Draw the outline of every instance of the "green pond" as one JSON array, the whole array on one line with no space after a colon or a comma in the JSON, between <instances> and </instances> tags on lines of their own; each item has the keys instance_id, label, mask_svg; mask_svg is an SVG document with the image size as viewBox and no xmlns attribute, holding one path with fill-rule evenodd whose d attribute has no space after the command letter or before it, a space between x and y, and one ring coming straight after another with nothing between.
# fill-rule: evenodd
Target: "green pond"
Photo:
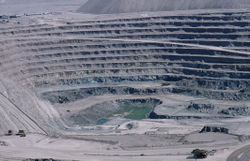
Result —
<instances>
[{"instance_id":1,"label":"green pond","mask_svg":"<svg viewBox=\"0 0 250 161\"><path fill-rule=\"evenodd\" d=\"M109 121L108 119L102 118L103 119L99 119L96 123L96 125L102 125Z\"/></svg>"},{"instance_id":2,"label":"green pond","mask_svg":"<svg viewBox=\"0 0 250 161\"><path fill-rule=\"evenodd\" d=\"M146 106L122 106L120 112L119 110L118 114L125 114L124 117L125 118L135 120L139 120L148 118L148 116L152 110L152 107Z\"/></svg>"},{"instance_id":3,"label":"green pond","mask_svg":"<svg viewBox=\"0 0 250 161\"><path fill-rule=\"evenodd\" d=\"M127 119L136 120L140 120L148 118L149 115L153 108L149 106L121 106L120 110L117 112L113 113L110 117L106 118L102 118L97 121L96 123L97 125L101 125L104 124L110 120L109 118L114 117L122 117Z\"/></svg>"}]
</instances>

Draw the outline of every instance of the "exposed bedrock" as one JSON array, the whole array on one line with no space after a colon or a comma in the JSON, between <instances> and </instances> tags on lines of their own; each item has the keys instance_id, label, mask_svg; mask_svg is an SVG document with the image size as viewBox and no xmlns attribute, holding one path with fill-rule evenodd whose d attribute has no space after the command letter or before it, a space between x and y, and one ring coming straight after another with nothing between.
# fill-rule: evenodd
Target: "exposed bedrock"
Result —
<instances>
[{"instance_id":1,"label":"exposed bedrock","mask_svg":"<svg viewBox=\"0 0 250 161\"><path fill-rule=\"evenodd\" d=\"M246 105L243 105L239 106L229 107L228 109L224 109L218 112L221 114L233 116L237 116L239 115L244 116L248 116L250 115L250 111L248 106Z\"/></svg>"},{"instance_id":2,"label":"exposed bedrock","mask_svg":"<svg viewBox=\"0 0 250 161\"><path fill-rule=\"evenodd\" d=\"M37 159L39 158L35 159L30 159L32 158L23 160L24 161L68 161L66 160L60 160L49 158L43 158Z\"/></svg>"},{"instance_id":3,"label":"exposed bedrock","mask_svg":"<svg viewBox=\"0 0 250 161\"><path fill-rule=\"evenodd\" d=\"M219 133L223 133L228 134L229 133L229 129L222 127L207 126L203 127L203 129L199 132L202 133L212 132Z\"/></svg>"},{"instance_id":4,"label":"exposed bedrock","mask_svg":"<svg viewBox=\"0 0 250 161\"><path fill-rule=\"evenodd\" d=\"M105 118L111 115L119 110L119 106L116 101L112 101L108 102L104 102L100 104L97 104L84 110L80 111L77 113L70 116L69 117L69 121L73 122L72 123L72 124L81 125L86 125L93 124L95 125L98 120L104 118Z\"/></svg>"},{"instance_id":5,"label":"exposed bedrock","mask_svg":"<svg viewBox=\"0 0 250 161\"><path fill-rule=\"evenodd\" d=\"M43 93L42 97L49 100L53 103L65 103L74 101L92 96L99 96L107 94L120 95L154 95L161 92L167 94L169 91L169 89L162 90L160 89L138 89L130 87L121 87L117 86L119 87L103 87L91 88L77 89L76 91L74 90L57 92L53 92Z\"/></svg>"},{"instance_id":6,"label":"exposed bedrock","mask_svg":"<svg viewBox=\"0 0 250 161\"><path fill-rule=\"evenodd\" d=\"M85 109L73 114L70 114L67 116L71 124L78 125L85 125L96 124L98 120L103 119L107 119L117 112L122 109L122 107L132 106L139 107L149 107L153 108L162 103L159 99L147 98L143 99L121 99L112 101L108 101L100 103L101 104L96 104L86 109Z\"/></svg>"},{"instance_id":7,"label":"exposed bedrock","mask_svg":"<svg viewBox=\"0 0 250 161\"><path fill-rule=\"evenodd\" d=\"M210 113L214 111L215 109L214 105L207 101L203 100L198 100L200 101L192 101L188 107L187 108L188 111L196 112L205 113Z\"/></svg>"},{"instance_id":8,"label":"exposed bedrock","mask_svg":"<svg viewBox=\"0 0 250 161\"><path fill-rule=\"evenodd\" d=\"M166 119L169 117L164 115L159 115L153 111L152 111L149 116L150 119Z\"/></svg>"},{"instance_id":9,"label":"exposed bedrock","mask_svg":"<svg viewBox=\"0 0 250 161\"><path fill-rule=\"evenodd\" d=\"M98 20L74 21L61 22L55 26L47 24L31 25L16 25L12 27L2 27L0 35L7 38L0 41L0 73L6 76L36 92L39 97L54 104L65 104L89 98L91 96L114 95L150 96L174 94L179 94L221 100L246 101L250 99L250 52L249 25L250 19L248 10L217 10L211 11L189 12L185 14L176 14L162 13L136 17L118 16L112 19L108 16ZM209 109L194 106L189 109L200 112L209 112ZM111 111L116 108L111 102ZM232 112L223 111L230 116Z\"/></svg>"},{"instance_id":10,"label":"exposed bedrock","mask_svg":"<svg viewBox=\"0 0 250 161\"><path fill-rule=\"evenodd\" d=\"M204 119L202 120L207 119L228 119L233 117L230 116L226 116L214 115L216 116L209 115L211 116L194 115L192 115L197 113L193 113L190 115L166 115L168 114L164 115L160 115L153 111L149 114L149 117L147 118L152 119L174 119L179 120L194 119L199 119L197 120L201 119L199 120Z\"/></svg>"},{"instance_id":11,"label":"exposed bedrock","mask_svg":"<svg viewBox=\"0 0 250 161\"><path fill-rule=\"evenodd\" d=\"M239 93L237 92L233 93L224 91L220 91L193 89L186 87L155 88L140 89L129 87L99 87L95 88L85 88L73 90L48 92L42 94L42 97L47 100L48 100L52 103L65 103L74 101L92 96L98 96L107 94L120 95L125 95L129 94L136 95L146 95L167 94L173 93L178 94L184 94L194 96L203 96L212 99L231 100L235 101L242 100L249 100L249 95L246 93Z\"/></svg>"},{"instance_id":12,"label":"exposed bedrock","mask_svg":"<svg viewBox=\"0 0 250 161\"><path fill-rule=\"evenodd\" d=\"M124 82L124 85L118 85L105 86L101 80L105 78L98 78L97 84L103 84L103 86L89 87L56 91L47 92L43 92L42 95L43 98L50 101L52 103L65 103L74 101L86 98L90 96L96 96L108 94L119 95L152 95L173 93L180 94L184 94L192 96L203 96L211 99L232 100L236 101L239 100L249 100L249 90L248 81L243 81L237 80L233 81L227 80L215 80L199 79L201 78L187 80L180 77L158 76L153 77L149 76L139 78L135 79L131 78L124 78L118 77L119 78L105 79L114 83L120 83ZM137 88L128 86L125 85L132 80L134 80L133 83L138 84L135 82L143 82L148 83L148 81L163 81L162 86L158 87ZM129 79L125 81L124 79Z\"/></svg>"}]
</instances>

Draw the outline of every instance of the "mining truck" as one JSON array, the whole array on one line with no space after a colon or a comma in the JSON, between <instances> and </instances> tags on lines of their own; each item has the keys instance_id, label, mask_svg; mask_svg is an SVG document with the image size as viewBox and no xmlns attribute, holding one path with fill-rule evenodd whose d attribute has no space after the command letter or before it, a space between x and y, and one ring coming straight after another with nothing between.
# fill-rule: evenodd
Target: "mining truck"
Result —
<instances>
[{"instance_id":1,"label":"mining truck","mask_svg":"<svg viewBox=\"0 0 250 161\"><path fill-rule=\"evenodd\" d=\"M15 135L19 135L21 137L26 137L26 134L24 130L19 130L17 134Z\"/></svg>"},{"instance_id":2,"label":"mining truck","mask_svg":"<svg viewBox=\"0 0 250 161\"><path fill-rule=\"evenodd\" d=\"M208 154L208 151L206 150L196 149L191 152L193 154L194 158L199 159L207 158Z\"/></svg>"},{"instance_id":3,"label":"mining truck","mask_svg":"<svg viewBox=\"0 0 250 161\"><path fill-rule=\"evenodd\" d=\"M8 130L8 134L7 132L6 136L10 136L13 135L13 131L12 130Z\"/></svg>"}]
</instances>

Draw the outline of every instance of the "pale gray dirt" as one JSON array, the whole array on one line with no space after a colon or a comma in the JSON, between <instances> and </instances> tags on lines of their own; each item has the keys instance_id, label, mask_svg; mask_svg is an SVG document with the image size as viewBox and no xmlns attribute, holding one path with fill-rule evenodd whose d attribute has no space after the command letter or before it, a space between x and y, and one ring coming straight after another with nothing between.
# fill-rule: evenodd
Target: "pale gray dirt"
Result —
<instances>
[{"instance_id":1,"label":"pale gray dirt","mask_svg":"<svg viewBox=\"0 0 250 161\"><path fill-rule=\"evenodd\" d=\"M100 6L106 8L98 12L125 12L155 10L159 12L128 13L107 15L103 14L85 14L69 11L78 8L85 2L76 0L70 2L53 0L55 1L40 1L20 4L22 1L0 1L0 11L5 12L1 8L10 7L8 14L12 16L0 16L0 160L20 160L28 158L52 158L64 160L113 161L123 160L148 161L176 161L191 160L190 152L197 148L206 149L213 152L206 160L215 161L225 160L233 151L249 143L250 127L250 47L250 30L249 26L250 18L250 11L242 8L243 1L219 1L209 4L190 1L178 1L183 8L176 6L176 1L168 1L174 9L190 9L190 3L197 8L207 8L205 10L173 11L158 11L167 7L158 1L143 0L133 1L113 1ZM134 112L130 110L120 114L115 114L123 105L134 106L152 106L151 117L140 120L132 120L124 117ZM215 133L199 133L204 126L223 127L229 129L229 134ZM19 130L25 130L28 137L10 136L3 136L9 130L13 130L14 134ZM93 12L96 12L100 1L92 0L85 5L93 3ZM95 124L97 120L108 117L109 121L100 125Z\"/></svg>"},{"instance_id":2,"label":"pale gray dirt","mask_svg":"<svg viewBox=\"0 0 250 161\"><path fill-rule=\"evenodd\" d=\"M124 13L133 12L154 11L159 11L180 10L204 9L211 9L239 8L246 8L250 7L250 4L248 0L209 0L177 0L179 1L173 0L89 0L88 2L81 7L81 8L77 10L80 12L90 13L101 14Z\"/></svg>"}]
</instances>

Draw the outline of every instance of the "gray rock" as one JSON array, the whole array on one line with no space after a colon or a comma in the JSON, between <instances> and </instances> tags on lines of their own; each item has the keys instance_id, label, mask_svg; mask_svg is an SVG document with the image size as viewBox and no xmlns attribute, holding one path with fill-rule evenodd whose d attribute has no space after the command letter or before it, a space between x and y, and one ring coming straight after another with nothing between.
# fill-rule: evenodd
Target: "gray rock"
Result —
<instances>
[{"instance_id":1,"label":"gray rock","mask_svg":"<svg viewBox=\"0 0 250 161\"><path fill-rule=\"evenodd\" d=\"M212 132L223 133L228 134L229 132L229 130L228 129L223 127L218 127L207 126L203 127L203 129L199 132L201 133Z\"/></svg>"},{"instance_id":2,"label":"gray rock","mask_svg":"<svg viewBox=\"0 0 250 161\"><path fill-rule=\"evenodd\" d=\"M2 141L0 141L0 146L8 146L8 144L6 142Z\"/></svg>"},{"instance_id":3,"label":"gray rock","mask_svg":"<svg viewBox=\"0 0 250 161\"><path fill-rule=\"evenodd\" d=\"M202 100L200 101L192 101L190 104L187 108L188 111L196 112L205 113L210 113L215 109L214 105L207 101Z\"/></svg>"},{"instance_id":4,"label":"gray rock","mask_svg":"<svg viewBox=\"0 0 250 161\"><path fill-rule=\"evenodd\" d=\"M46 157L46 159L44 158L40 159L26 159L22 161L67 161L65 160L58 160L50 158L47 159Z\"/></svg>"},{"instance_id":5,"label":"gray rock","mask_svg":"<svg viewBox=\"0 0 250 161\"><path fill-rule=\"evenodd\" d=\"M243 105L241 106L231 107L227 109L222 109L224 110L219 111L219 114L229 115L231 116L235 116L239 115L242 116L246 116L250 114L249 112L249 108L245 105Z\"/></svg>"}]
</instances>

